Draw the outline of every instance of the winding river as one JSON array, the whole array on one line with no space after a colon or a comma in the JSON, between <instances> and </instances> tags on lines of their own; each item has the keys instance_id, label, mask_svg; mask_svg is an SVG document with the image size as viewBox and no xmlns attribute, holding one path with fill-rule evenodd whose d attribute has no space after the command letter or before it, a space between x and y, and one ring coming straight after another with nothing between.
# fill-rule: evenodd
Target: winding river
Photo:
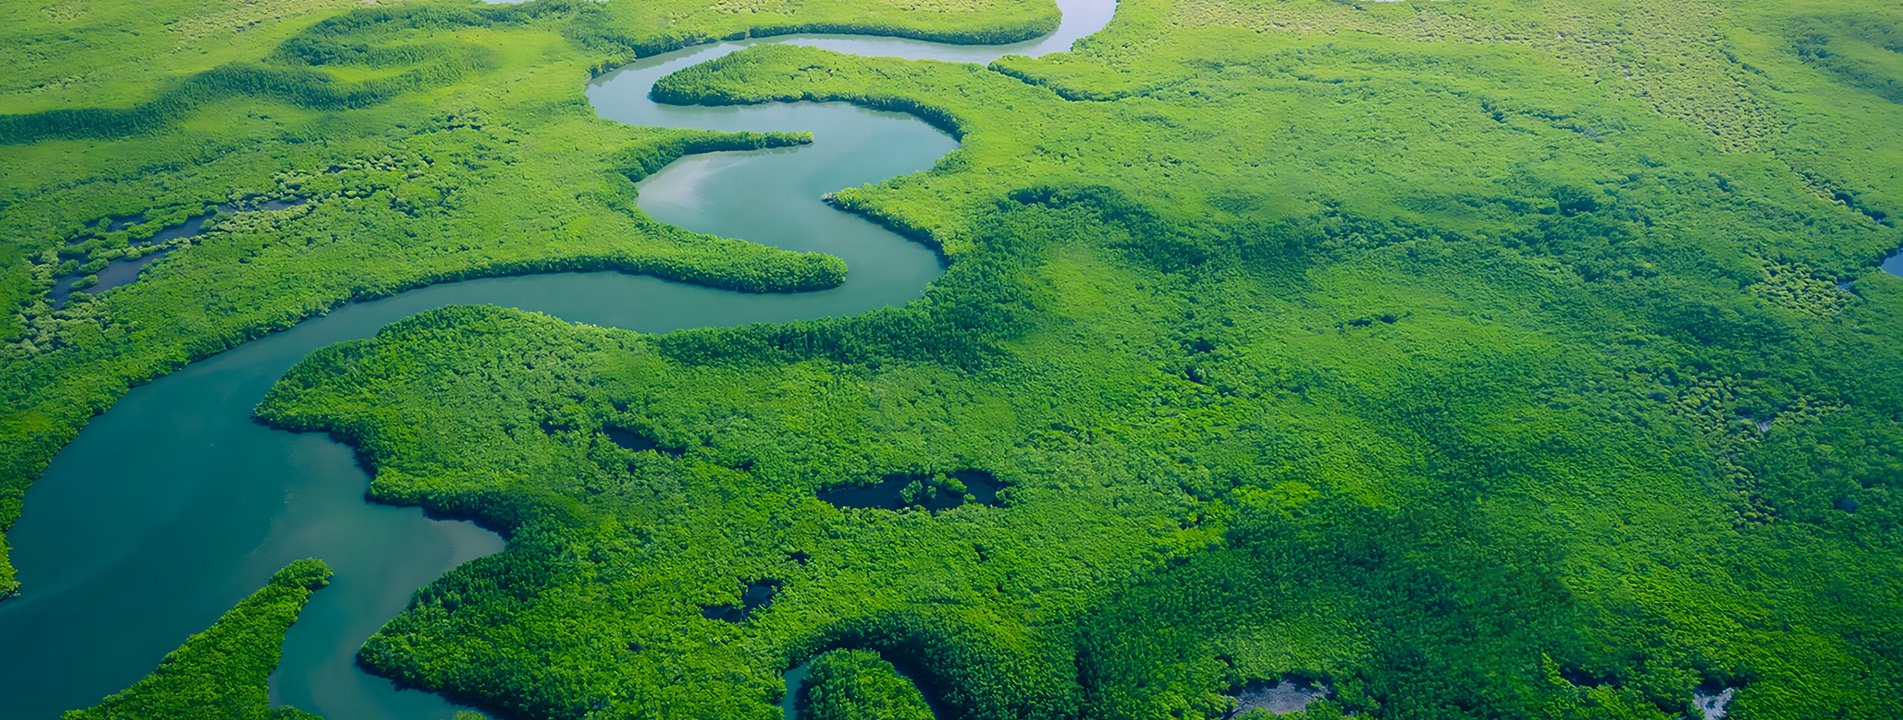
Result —
<instances>
[{"instance_id":1,"label":"winding river","mask_svg":"<svg viewBox=\"0 0 1903 720\"><path fill-rule=\"evenodd\" d=\"M572 321L648 332L854 314L915 299L943 270L935 253L858 217L831 209L818 200L822 193L927 169L957 143L911 116L870 111L842 104L783 104L714 108L661 106L646 98L653 81L667 73L762 42L786 42L870 55L982 62L1004 55L1060 51L1109 22L1115 0L1059 0L1064 23L1048 37L1008 46L954 46L896 39L815 35L704 45L640 61L591 82L586 93L603 117L634 124L728 130L811 130L813 145L782 150L699 155L679 161L642 182L638 205L654 218L689 229L844 258L851 272L842 287L795 295L742 294L613 273L561 274L486 279L431 286L384 299L353 304L209 358L129 392L62 451L27 495L24 514L9 534L24 594L0 605L0 716L37 720L90 704L135 682L190 634L204 629L291 559L324 558L336 572L332 585L315 596L287 637L272 699L339 720L421 719L446 717L456 708L434 694L401 690L358 669L353 656L361 642L405 606L412 591L460 563L501 549L501 539L468 523L429 520L418 510L365 503L367 477L349 449L321 435L278 432L253 421L250 410L281 374L315 348L372 334L388 322L444 305L488 303L548 313Z\"/></svg>"}]
</instances>

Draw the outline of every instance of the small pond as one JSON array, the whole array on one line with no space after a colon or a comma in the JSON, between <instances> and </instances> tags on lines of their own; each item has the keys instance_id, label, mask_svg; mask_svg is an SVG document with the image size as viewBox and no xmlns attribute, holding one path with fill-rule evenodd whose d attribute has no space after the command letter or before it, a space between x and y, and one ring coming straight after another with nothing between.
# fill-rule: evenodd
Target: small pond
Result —
<instances>
[{"instance_id":1,"label":"small pond","mask_svg":"<svg viewBox=\"0 0 1903 720\"><path fill-rule=\"evenodd\" d=\"M818 492L819 499L842 508L866 508L895 510L919 508L934 512L951 509L969 503L997 506L1002 504L997 495L1006 485L989 472L969 469L948 473L900 473L884 475L877 483L836 487Z\"/></svg>"},{"instance_id":2,"label":"small pond","mask_svg":"<svg viewBox=\"0 0 1903 720\"><path fill-rule=\"evenodd\" d=\"M666 445L648 433L622 427L609 425L602 428L602 433L614 444L624 449L634 452L654 451L679 456L685 454L685 448Z\"/></svg>"},{"instance_id":3,"label":"small pond","mask_svg":"<svg viewBox=\"0 0 1903 720\"><path fill-rule=\"evenodd\" d=\"M750 618L754 612L764 609L769 606L779 589L782 581L769 579L750 582L742 593L740 605L725 604L702 606L702 616L708 619L720 620L732 623L741 623Z\"/></svg>"},{"instance_id":4,"label":"small pond","mask_svg":"<svg viewBox=\"0 0 1903 720\"><path fill-rule=\"evenodd\" d=\"M61 309L74 291L95 295L136 282L145 267L161 259L178 247L174 246L147 252L141 255L112 260L104 267L91 274L96 280L86 287L78 287L79 282L89 273L79 272L57 277L47 295L54 309ZM270 199L259 203L252 202L241 205L229 203L218 205L215 211L190 216L180 223L163 228L147 238L130 240L129 245L136 248L166 245L175 241L195 237L205 232L205 225L215 214L240 212L281 210L307 203L304 199ZM144 214L136 214L125 218L109 219L103 224L107 232L119 232L146 222Z\"/></svg>"}]
</instances>

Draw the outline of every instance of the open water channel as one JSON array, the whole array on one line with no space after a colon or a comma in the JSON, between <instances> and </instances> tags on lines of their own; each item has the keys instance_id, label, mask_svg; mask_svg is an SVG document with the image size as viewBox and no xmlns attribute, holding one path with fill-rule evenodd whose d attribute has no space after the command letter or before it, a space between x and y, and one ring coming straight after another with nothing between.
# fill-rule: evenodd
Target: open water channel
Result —
<instances>
[{"instance_id":1,"label":"open water channel","mask_svg":"<svg viewBox=\"0 0 1903 720\"><path fill-rule=\"evenodd\" d=\"M190 634L205 629L291 559L318 556L336 571L331 586L317 593L287 637L273 700L340 720L421 720L445 717L456 709L436 694L399 690L355 666L356 647L404 607L413 591L464 561L501 549L501 539L468 523L429 520L418 510L365 503L366 476L350 449L322 435L275 431L253 421L251 410L278 377L315 348L369 335L394 320L445 305L488 303L548 313L570 321L650 332L854 314L915 299L943 270L934 252L871 223L820 203L823 193L927 169L957 143L913 117L834 104L782 104L714 108L662 106L648 100L649 87L667 73L763 42L794 43L868 55L983 62L1005 55L1060 51L1109 22L1115 0L1059 0L1064 22L1052 36L1011 46L957 46L883 38L794 36L700 46L639 61L590 83L586 93L602 116L631 124L733 130L813 132L811 146L758 152L705 154L684 159L643 181L638 205L653 217L685 228L787 248L836 254L848 263L849 277L839 288L803 294L749 295L614 273L559 274L485 279L439 285L342 308L186 367L126 394L60 453L27 495L23 515L10 534L22 595L0 603L0 717L39 720L94 703L138 680Z\"/></svg>"}]
</instances>

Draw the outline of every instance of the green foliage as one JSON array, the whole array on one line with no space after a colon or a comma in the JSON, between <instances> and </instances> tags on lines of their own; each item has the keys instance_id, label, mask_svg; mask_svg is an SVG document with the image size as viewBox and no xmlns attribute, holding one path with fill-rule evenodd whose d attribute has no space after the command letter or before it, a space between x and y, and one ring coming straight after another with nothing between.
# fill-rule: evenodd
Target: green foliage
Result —
<instances>
[{"instance_id":1,"label":"green foliage","mask_svg":"<svg viewBox=\"0 0 1903 720\"><path fill-rule=\"evenodd\" d=\"M269 677L278 664L283 637L314 591L327 585L332 572L320 560L308 559L294 562L274 574L269 584L228 612L212 628L189 637L180 648L167 655L154 672L131 687L106 699L92 708L67 712L66 720L177 720L200 719L312 720L317 717L290 707L271 708L268 698Z\"/></svg>"},{"instance_id":2,"label":"green foliage","mask_svg":"<svg viewBox=\"0 0 1903 720\"><path fill-rule=\"evenodd\" d=\"M0 93L8 112L0 120L0 333L0 531L17 518L25 489L65 442L127 389L222 350L348 303L439 282L500 275L611 269L747 292L796 292L834 287L845 277L841 260L700 235L653 223L634 206L635 181L685 154L782 146L810 141L802 134L734 134L627 127L597 118L582 93L589 73L644 54L761 28L823 27L977 39L1029 37L1056 20L1051 4L1027 0L968 0L920 8L898 1L868 13L863 3L832 1L717 9L692 0L651 3L544 0L496 7L443 1L367 7L352 0L73 2L0 9ZM56 279L158 249L138 244L160 229L224 203L268 198L309 200L287 210L214 216L206 234L165 244L170 253L130 285L97 295L80 292L58 309L46 297ZM0 596L16 588L12 568L0 554ZM137 215L146 221L115 231L111 221Z\"/></svg>"},{"instance_id":3,"label":"green foliage","mask_svg":"<svg viewBox=\"0 0 1903 720\"><path fill-rule=\"evenodd\" d=\"M479 46L428 45L370 46L362 43L348 44L343 39L384 40L408 30L441 31L518 24L576 9L573 3L539 2L486 7L413 6L397 8L368 8L326 20L287 40L273 56L282 66L235 63L201 72L160 93L158 97L129 109L58 109L29 114L0 116L0 140L13 143L30 143L52 138L114 137L152 131L209 103L236 97L270 98L308 109L343 110L378 104L405 93L451 84L492 67L489 51ZM339 83L335 77L309 67L347 64L384 68L403 68L403 72L353 83Z\"/></svg>"},{"instance_id":4,"label":"green foliage","mask_svg":"<svg viewBox=\"0 0 1903 720\"><path fill-rule=\"evenodd\" d=\"M10 597L18 591L19 584L15 578L15 571L10 563L0 562L0 601ZM10 549L5 540L4 536L0 536L0 553L10 553ZM11 506L12 517L17 517L19 500L15 499L10 502ZM1 512L8 508L0 508Z\"/></svg>"},{"instance_id":5,"label":"green foliage","mask_svg":"<svg viewBox=\"0 0 1903 720\"><path fill-rule=\"evenodd\" d=\"M1846 84L1866 90L1890 102L1903 104L1903 27L1880 15L1844 15L1831 18L1813 17L1802 18L1794 24L1792 49L1804 61L1829 73Z\"/></svg>"},{"instance_id":6,"label":"green foliage","mask_svg":"<svg viewBox=\"0 0 1903 720\"><path fill-rule=\"evenodd\" d=\"M861 0L793 3L782 0L746 0L712 4L701 0L668 0L664 2L609 2L594 6L580 0L575 4L587 11L563 31L578 46L615 55L619 62L719 39L737 39L807 33L845 33L879 35L964 44L998 44L1030 39L1052 31L1061 18L1053 3L1030 0L942 0L928 4L907 0ZM605 62L596 69L608 70L618 62Z\"/></svg>"},{"instance_id":7,"label":"green foliage","mask_svg":"<svg viewBox=\"0 0 1903 720\"><path fill-rule=\"evenodd\" d=\"M1473 0L1459 3L1124 0L1112 25L1068 55L973 65L857 58L801 47L756 47L664 79L656 94L681 103L837 100L911 112L960 136L963 146L928 173L834 194L832 200L942 249L950 268L919 301L850 318L643 336L490 307L439 309L312 355L280 381L256 412L278 427L328 431L358 446L375 471L371 497L476 520L508 535L508 549L450 571L365 645L360 660L378 673L519 717L777 717L785 667L842 650L875 652L953 718L1221 718L1238 687L1290 678L1327 682L1337 693L1309 716L1663 718L1686 714L1697 686L1736 686L1735 719L1903 716L1903 376L1903 283L1871 266L1903 243L1894 225L1903 136L1880 86L1895 11L1830 0L1764 3ZM449 277L592 262L762 290L836 277L837 265L664 229L628 211L631 183L685 151L797 142L799 138L617 129L590 119L569 85L627 55L735 33L840 21L848 6L682 2L564 6L511 27L355 29L251 56L363 82L484 46L495 64L439 89L340 112L220 100L263 115L205 131L185 120L111 146L153 168L184 165L186 137L227 147L252 137L287 159L241 154L198 171L230 188L314 197L311 208L226 232L167 259L151 279L52 314L32 304L54 268L96 261L105 246L61 255L57 240L134 207L202 207L214 182L167 174L192 192L72 184L98 166L23 171L6 216L42 240L12 252L19 319L7 386L10 477L30 477L82 421L130 383L346 300ZM815 496L852 478L942 474L981 469L1009 483L1010 502L928 511L835 507ZM897 34L1037 27L1046 11L1019 4L999 12L888 13ZM702 616L760 582L778 583L772 604L735 623ZM238 266L282 283L261 293L226 277ZM14 169L60 144L0 148ZM608 430L639 431L655 448L619 445ZM859 685L903 692L881 666ZM488 245L500 225L523 239Z\"/></svg>"},{"instance_id":8,"label":"green foliage","mask_svg":"<svg viewBox=\"0 0 1903 720\"><path fill-rule=\"evenodd\" d=\"M807 720L933 720L932 712L917 688L876 652L861 650L837 650L824 653L812 660L797 700L800 717Z\"/></svg>"},{"instance_id":9,"label":"green foliage","mask_svg":"<svg viewBox=\"0 0 1903 720\"><path fill-rule=\"evenodd\" d=\"M1739 686L1735 717L1893 714L1900 527L1893 510L1903 389L1883 365L1896 355L1898 283L1865 264L1899 242L1896 230L1814 191L1810 179L1662 108L1548 70L1538 48L1481 49L1349 38L1258 43L1220 28L1179 27L1161 44L1106 45L1133 32L1115 25L1074 58L1000 64L1056 76L1083 62L1177 78L1130 92L1080 69L1061 82L1119 102L1090 103L975 66L853 58L800 47L759 47L668 77L656 91L676 101L840 100L919 112L962 136L964 147L923 178L835 194L835 202L929 237L953 262L920 302L848 319L637 337L493 310L437 311L306 362L259 409L272 422L349 437L378 466L377 496L480 517L513 533L509 553L468 565L379 636L374 665L407 680L535 714L578 716L594 696L616 713L661 707L742 716L768 716L779 660L841 647L877 650L957 717L1222 717L1235 687L1292 677L1329 682L1337 698L1310 711L1394 717L1672 717L1703 683ZM837 478L983 468L1011 481L1011 503L931 513L835 508L811 500ZM688 615L763 576L784 581L773 605L736 629ZM594 428L643 427L681 455L622 454ZM517 634L565 638L528 654L507 652ZM589 653L587 637L630 647L612 663ZM494 381L477 389L454 380L466 372Z\"/></svg>"},{"instance_id":10,"label":"green foliage","mask_svg":"<svg viewBox=\"0 0 1903 720\"><path fill-rule=\"evenodd\" d=\"M0 137L12 143L31 143L51 139L103 138L147 132L212 102L235 97L266 97L310 109L352 109L380 103L400 93L453 82L463 77L468 67L452 62L409 71L394 77L341 87L329 75L315 71L240 65L225 66L197 75L155 100L129 109L104 109L52 110L26 115L0 116Z\"/></svg>"}]
</instances>

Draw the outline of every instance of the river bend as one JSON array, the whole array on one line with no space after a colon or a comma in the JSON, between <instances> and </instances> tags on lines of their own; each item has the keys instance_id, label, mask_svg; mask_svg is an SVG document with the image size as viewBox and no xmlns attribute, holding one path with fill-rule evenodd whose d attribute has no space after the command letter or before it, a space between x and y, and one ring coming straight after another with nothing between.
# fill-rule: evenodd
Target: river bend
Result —
<instances>
[{"instance_id":1,"label":"river bend","mask_svg":"<svg viewBox=\"0 0 1903 720\"><path fill-rule=\"evenodd\" d=\"M314 597L287 636L272 699L340 720L420 720L448 716L455 708L434 694L400 690L356 667L354 653L363 640L405 607L412 592L464 561L500 550L501 539L468 523L429 520L418 510L365 503L366 476L349 448L322 435L278 432L253 421L251 410L278 377L313 350L340 341L369 337L387 323L440 306L487 303L547 313L570 321L649 332L848 315L916 299L943 270L934 252L866 220L820 203L821 194L928 169L957 143L914 117L833 103L773 104L717 108L664 106L647 99L655 79L760 42L786 42L870 55L983 63L1004 55L1058 52L1108 23L1115 0L1059 0L1064 22L1051 36L1011 46L957 46L887 38L810 35L716 43L644 59L590 82L586 94L603 117L632 124L724 130L812 131L812 145L778 150L697 155L676 162L641 182L638 205L655 219L696 231L840 257L848 263L848 280L837 288L801 294L744 294L609 272L493 278L438 285L344 307L199 362L129 392L63 449L27 494L23 515L9 533L23 595L0 603L0 715L25 720L53 718L131 685L191 633L202 631L290 560L315 555L336 571L332 584Z\"/></svg>"}]
</instances>

